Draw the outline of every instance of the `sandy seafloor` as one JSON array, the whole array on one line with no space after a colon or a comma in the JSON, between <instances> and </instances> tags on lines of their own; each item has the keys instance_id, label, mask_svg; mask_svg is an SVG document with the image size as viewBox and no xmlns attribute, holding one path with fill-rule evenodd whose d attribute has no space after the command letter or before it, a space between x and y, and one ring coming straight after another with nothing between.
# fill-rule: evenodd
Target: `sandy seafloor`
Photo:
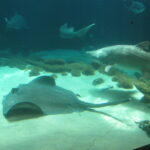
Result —
<instances>
[{"instance_id":1,"label":"sandy seafloor","mask_svg":"<svg viewBox=\"0 0 150 150\"><path fill-rule=\"evenodd\" d=\"M124 122L120 122L110 117L100 114L86 111L82 112L76 112L69 114L63 114L51 115L34 119L24 120L13 122L8 122L4 117L2 113L2 104L0 106L0 150L130 150L150 143L150 139L145 132L138 128L137 124L134 122L143 120L150 119L149 112L150 114L150 109L146 108L143 104L139 104L137 101L141 98L142 94L137 91L136 89L128 90L117 88L115 83L111 81L111 78L103 74L97 73L91 76L86 76L74 77L69 74L67 76L63 76L57 73L56 85L60 86L70 90L77 94L79 94L83 100L91 102L100 102L105 101L111 99L119 99L130 98L134 99L133 102L118 105L114 106L105 107L97 109L101 111L106 112L118 118ZM2 102L3 96L8 94L12 87L16 87L22 83L27 83L36 77L29 77L28 75L29 71L20 70L16 68L0 67L0 101ZM105 78L105 83L101 85L95 86L92 85L92 81L99 77ZM42 72L41 75L46 74L50 75L50 73L46 73Z\"/></svg>"}]
</instances>

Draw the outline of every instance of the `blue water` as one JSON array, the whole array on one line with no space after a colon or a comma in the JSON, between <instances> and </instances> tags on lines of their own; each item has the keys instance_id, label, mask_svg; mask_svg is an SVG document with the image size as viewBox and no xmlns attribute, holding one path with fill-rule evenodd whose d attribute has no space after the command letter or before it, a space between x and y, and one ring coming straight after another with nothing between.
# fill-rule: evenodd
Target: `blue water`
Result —
<instances>
[{"instance_id":1,"label":"blue water","mask_svg":"<svg viewBox=\"0 0 150 150\"><path fill-rule=\"evenodd\" d=\"M23 50L38 50L47 49L64 48L81 49L85 47L90 47L91 45L95 48L115 44L135 44L142 41L150 39L149 29L150 23L150 4L148 0L138 0L146 6L146 10L142 13L136 14L126 8L124 0L64 0L29 0L31 1L23 0L6 0L0 2L0 49L9 48L16 52ZM59 37L59 27L66 22L78 29L95 22L96 25L89 33L85 38L81 39L64 40ZM6 29L6 25L4 17L11 18L15 13L19 13L24 17L28 24L29 28L25 30L20 30Z\"/></svg>"}]
</instances>

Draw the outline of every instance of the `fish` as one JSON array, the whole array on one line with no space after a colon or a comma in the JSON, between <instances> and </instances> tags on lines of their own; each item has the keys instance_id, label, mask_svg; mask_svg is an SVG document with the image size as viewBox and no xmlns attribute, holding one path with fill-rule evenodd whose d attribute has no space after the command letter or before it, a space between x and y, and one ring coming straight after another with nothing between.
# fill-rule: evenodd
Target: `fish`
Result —
<instances>
[{"instance_id":1,"label":"fish","mask_svg":"<svg viewBox=\"0 0 150 150\"><path fill-rule=\"evenodd\" d=\"M6 28L11 29L19 30L22 29L28 29L28 27L27 23L25 19L21 14L17 13L15 14L11 17L10 18L4 17L5 22L6 24Z\"/></svg>"},{"instance_id":2,"label":"fish","mask_svg":"<svg viewBox=\"0 0 150 150\"><path fill-rule=\"evenodd\" d=\"M75 27L68 27L68 23L63 24L61 27L60 25L59 32L60 34L59 35L61 38L66 39L80 38L85 36L89 31L89 29L90 31L92 27L95 26L95 23L93 23L79 30L75 31L74 28Z\"/></svg>"},{"instance_id":3,"label":"fish","mask_svg":"<svg viewBox=\"0 0 150 150\"><path fill-rule=\"evenodd\" d=\"M130 101L128 100L119 100L115 101L96 104L94 103L89 103L79 99L78 96L71 91L61 87L57 86L53 77L49 76L39 76L28 83L26 84L21 84L17 87L16 88L12 88L8 95L4 96L2 103L3 107L3 115L7 118L14 115L16 112L19 113L23 110L23 112L28 112L28 110L31 110L39 112L44 115L63 114L75 112L89 111L96 112L96 110L90 108L95 108L114 105L120 104L126 102ZM106 115L106 113L102 112L101 113Z\"/></svg>"},{"instance_id":4,"label":"fish","mask_svg":"<svg viewBox=\"0 0 150 150\"><path fill-rule=\"evenodd\" d=\"M131 1L127 2L129 1L125 2L125 7L130 11L135 14L139 14L143 13L146 9L145 5L143 5L145 4L139 1L131 0L133 1Z\"/></svg>"},{"instance_id":5,"label":"fish","mask_svg":"<svg viewBox=\"0 0 150 150\"><path fill-rule=\"evenodd\" d=\"M116 45L104 47L99 49L90 51L86 51L87 54L92 56L93 57L97 59L101 62L107 65L113 65L130 69L142 71L144 69L149 69L150 67L150 51L149 53L150 47L150 43L149 41L145 41L135 45Z\"/></svg>"}]
</instances>

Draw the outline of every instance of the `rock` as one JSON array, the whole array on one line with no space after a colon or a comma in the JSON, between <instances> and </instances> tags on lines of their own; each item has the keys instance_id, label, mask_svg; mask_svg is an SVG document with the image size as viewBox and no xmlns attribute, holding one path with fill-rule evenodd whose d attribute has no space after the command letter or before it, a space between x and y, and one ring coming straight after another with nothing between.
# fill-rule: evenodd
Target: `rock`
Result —
<instances>
[{"instance_id":1,"label":"rock","mask_svg":"<svg viewBox=\"0 0 150 150\"><path fill-rule=\"evenodd\" d=\"M138 81L140 82L135 82L135 85L137 89L145 95L150 95L150 84L148 82L144 82Z\"/></svg>"},{"instance_id":2,"label":"rock","mask_svg":"<svg viewBox=\"0 0 150 150\"><path fill-rule=\"evenodd\" d=\"M98 62L95 61L91 62L91 66L95 69L99 69L101 66L102 65Z\"/></svg>"},{"instance_id":3,"label":"rock","mask_svg":"<svg viewBox=\"0 0 150 150\"><path fill-rule=\"evenodd\" d=\"M94 79L92 83L92 85L96 86L97 85L104 83L104 80L101 78L96 78L98 79Z\"/></svg>"},{"instance_id":4,"label":"rock","mask_svg":"<svg viewBox=\"0 0 150 150\"><path fill-rule=\"evenodd\" d=\"M81 71L79 70L72 70L71 73L72 76L76 76L77 77L81 76Z\"/></svg>"},{"instance_id":5,"label":"rock","mask_svg":"<svg viewBox=\"0 0 150 150\"><path fill-rule=\"evenodd\" d=\"M31 71L29 73L30 78L32 76L36 76L40 75L40 69L36 67L32 67Z\"/></svg>"},{"instance_id":6,"label":"rock","mask_svg":"<svg viewBox=\"0 0 150 150\"><path fill-rule=\"evenodd\" d=\"M86 67L82 72L83 74L88 76L89 75L94 75L95 74L95 70L90 66Z\"/></svg>"},{"instance_id":7,"label":"rock","mask_svg":"<svg viewBox=\"0 0 150 150\"><path fill-rule=\"evenodd\" d=\"M144 95L143 99L142 97L142 102L146 103L150 103L150 95Z\"/></svg>"},{"instance_id":8,"label":"rock","mask_svg":"<svg viewBox=\"0 0 150 150\"><path fill-rule=\"evenodd\" d=\"M132 89L133 87L133 79L124 74L120 73L117 73L112 79L113 81L117 81L119 83L117 84L118 86L119 87L127 89Z\"/></svg>"}]
</instances>

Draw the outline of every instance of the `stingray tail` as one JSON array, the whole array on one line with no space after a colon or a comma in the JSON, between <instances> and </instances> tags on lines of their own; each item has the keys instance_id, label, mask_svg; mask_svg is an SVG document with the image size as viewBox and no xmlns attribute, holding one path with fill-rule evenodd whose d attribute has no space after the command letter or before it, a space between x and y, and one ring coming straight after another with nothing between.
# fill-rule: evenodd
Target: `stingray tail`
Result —
<instances>
[{"instance_id":1,"label":"stingray tail","mask_svg":"<svg viewBox=\"0 0 150 150\"><path fill-rule=\"evenodd\" d=\"M121 119L110 114L105 112L99 111L89 108L88 108L85 110L92 112L101 114L109 117L114 119L115 120L119 122L127 125L124 121L124 120Z\"/></svg>"},{"instance_id":2,"label":"stingray tail","mask_svg":"<svg viewBox=\"0 0 150 150\"><path fill-rule=\"evenodd\" d=\"M120 104L131 101L129 99L125 99L125 100L116 101L103 103L97 104L89 103L81 101L80 100L80 104L84 107L89 107L93 108L102 107L114 105Z\"/></svg>"}]
</instances>

